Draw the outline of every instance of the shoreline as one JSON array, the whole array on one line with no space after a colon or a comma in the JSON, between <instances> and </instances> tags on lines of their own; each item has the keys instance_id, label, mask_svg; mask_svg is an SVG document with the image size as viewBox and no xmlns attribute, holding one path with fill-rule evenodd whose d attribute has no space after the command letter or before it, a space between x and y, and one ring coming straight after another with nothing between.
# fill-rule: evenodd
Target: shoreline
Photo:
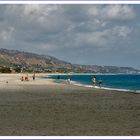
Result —
<instances>
[{"instance_id":1,"label":"shoreline","mask_svg":"<svg viewBox=\"0 0 140 140\"><path fill-rule=\"evenodd\" d=\"M119 89L115 88L104 87L104 85L101 89L99 86L95 86L95 87L91 85L85 85L77 82L77 84L74 80L73 82L74 82L76 83L71 85L74 85L79 86L93 88L101 90L100 89L106 90L117 91L128 92L136 94L139 94L140 92L140 90L136 90L122 89L117 88Z\"/></svg>"},{"instance_id":2,"label":"shoreline","mask_svg":"<svg viewBox=\"0 0 140 140\"><path fill-rule=\"evenodd\" d=\"M135 136L140 135L140 118L139 116L140 112L139 107L140 109L140 96L137 94L130 94L129 92L125 92L117 91L108 90L83 87L61 83L56 83L52 80L36 77L35 82L31 79L28 81L20 81L21 74L14 74L10 75L4 74L0 76L0 81L4 81L0 85L0 126L1 124L0 132L0 136ZM27 75L31 78L32 74ZM5 82L9 79L8 83Z\"/></svg>"},{"instance_id":3,"label":"shoreline","mask_svg":"<svg viewBox=\"0 0 140 140\"><path fill-rule=\"evenodd\" d=\"M140 73L133 73L135 74L131 73L41 73L39 74L50 75L140 75Z\"/></svg>"},{"instance_id":4,"label":"shoreline","mask_svg":"<svg viewBox=\"0 0 140 140\"><path fill-rule=\"evenodd\" d=\"M36 76L37 81L35 80L34 82L32 79L32 75L34 74L23 73L7 74L2 74L4 73L0 74L0 87L1 89L3 84L7 84L6 81L9 81L8 86L10 83L14 83L11 85L15 86L19 84L22 85L29 85L27 84L31 85L36 84L37 86L37 84L41 85L46 84L52 85L59 84L65 84L69 85L66 80L61 80L64 82L60 83L62 82L56 82L56 79L52 79L48 77L55 75L59 75L57 74L51 74L41 73L37 73ZM87 88L91 88L99 90L116 91L118 91L126 93L126 92L135 94L139 94L140 93L139 89L138 91L126 89L120 89L114 88L102 87L101 90L98 86L94 87L91 85L86 85L79 83L75 81L72 81L70 85L73 86L73 85L75 86ZM29 81L25 81L23 82L20 80L21 76L25 75L24 76L28 75L30 80ZM61 75L67 75L65 74L58 74ZM47 77L49 78L44 78ZM73 75L72 73L71 75Z\"/></svg>"},{"instance_id":5,"label":"shoreline","mask_svg":"<svg viewBox=\"0 0 140 140\"><path fill-rule=\"evenodd\" d=\"M82 83L75 81L71 81L71 84L69 85L74 85L82 87L81 86L83 87L90 88L100 89L98 90L102 89L105 90L118 91L127 92L131 93L138 94L140 93L140 90L135 90L123 89L115 88L105 87L99 88L99 86L96 86L94 87L91 85L82 84ZM58 75L56 74L51 74L53 75L45 75L47 76L41 78L44 78L54 80L56 79L52 79L51 76L56 75ZM58 74L59 75L67 75L65 74ZM61 80L66 82L68 81L66 80ZM72 73L71 75L73 75ZM76 73L75 75L77 75Z\"/></svg>"}]
</instances>

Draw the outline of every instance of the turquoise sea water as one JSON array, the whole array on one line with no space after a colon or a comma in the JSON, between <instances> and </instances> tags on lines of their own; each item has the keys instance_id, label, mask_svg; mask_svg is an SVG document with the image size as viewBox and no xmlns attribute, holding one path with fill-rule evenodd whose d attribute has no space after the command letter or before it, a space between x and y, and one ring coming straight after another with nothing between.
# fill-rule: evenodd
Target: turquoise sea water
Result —
<instances>
[{"instance_id":1,"label":"turquoise sea water","mask_svg":"<svg viewBox=\"0 0 140 140\"><path fill-rule=\"evenodd\" d=\"M110 89L111 87L111 89L127 91L134 91L139 93L140 91L140 75L125 75L119 74L121 75L117 74L119 75L59 75L59 78L65 80L67 80L69 76L70 77L72 81L71 83L76 85L83 86L92 87L92 80L90 80L94 77L92 76L96 76L97 84L96 83L96 88L98 88L98 80L100 80L100 78L103 82L103 88ZM49 78L53 79L57 79L58 77L58 75L51 75L53 76L49 76Z\"/></svg>"}]
</instances>

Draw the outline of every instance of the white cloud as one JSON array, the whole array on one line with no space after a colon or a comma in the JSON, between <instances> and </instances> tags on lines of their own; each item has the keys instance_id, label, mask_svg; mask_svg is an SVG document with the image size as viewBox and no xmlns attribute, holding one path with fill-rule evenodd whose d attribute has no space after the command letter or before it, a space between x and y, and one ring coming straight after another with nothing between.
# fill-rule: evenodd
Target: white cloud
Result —
<instances>
[{"instance_id":1,"label":"white cloud","mask_svg":"<svg viewBox=\"0 0 140 140\"><path fill-rule=\"evenodd\" d=\"M10 37L11 38L13 31L14 33L14 28L12 27L8 27L7 29L0 31L0 39L3 41L9 41Z\"/></svg>"},{"instance_id":2,"label":"white cloud","mask_svg":"<svg viewBox=\"0 0 140 140\"><path fill-rule=\"evenodd\" d=\"M68 43L67 44L67 45L65 43L62 45L66 46L64 45L71 47L75 48L76 47L84 47L82 46L89 47L99 47L97 46L104 48L108 48L106 49L117 46L112 44L116 44L119 40L120 43L123 38L123 40L127 39L127 38L132 31L132 29L130 29L126 26L116 26L111 28L101 30L93 31L94 32L74 33L76 34L70 33L72 34L67 35L64 37Z\"/></svg>"},{"instance_id":3,"label":"white cloud","mask_svg":"<svg viewBox=\"0 0 140 140\"><path fill-rule=\"evenodd\" d=\"M14 38L13 47L17 46L17 49L24 44L28 45L29 47L33 47L31 50L38 48L37 50L58 50L61 48L80 48L84 46L89 47L99 46L102 47L108 47L108 44L112 44L117 42L119 38L121 42L121 40L128 37L133 30L129 28L129 26L122 24L117 26L117 21L123 21L127 22L127 20L132 20L136 15L132 6L126 5L7 5L3 8L3 4L0 9L3 13L0 17L0 19L3 19L3 25L0 21L0 27L3 29L0 34L1 38L5 40L9 39L6 43L6 47L8 46L12 47L10 43L10 39ZM11 26L14 30L14 35L10 29ZM116 20L116 22L113 21Z\"/></svg>"},{"instance_id":4,"label":"white cloud","mask_svg":"<svg viewBox=\"0 0 140 140\"><path fill-rule=\"evenodd\" d=\"M115 28L114 26L113 33L119 37L127 37L132 31L132 29L131 29L126 26L116 26Z\"/></svg>"},{"instance_id":5,"label":"white cloud","mask_svg":"<svg viewBox=\"0 0 140 140\"><path fill-rule=\"evenodd\" d=\"M95 7L95 6L92 7L88 10L89 14L97 17L98 15L101 18L113 20L131 20L135 18L136 16L136 15L132 7L127 5L106 5L104 6L99 6Z\"/></svg>"}]
</instances>

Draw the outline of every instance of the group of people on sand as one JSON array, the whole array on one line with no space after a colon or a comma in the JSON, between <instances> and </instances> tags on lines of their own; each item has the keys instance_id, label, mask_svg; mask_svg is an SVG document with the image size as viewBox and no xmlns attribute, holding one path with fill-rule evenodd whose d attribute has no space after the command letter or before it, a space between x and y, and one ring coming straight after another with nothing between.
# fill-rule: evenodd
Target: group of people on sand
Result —
<instances>
[{"instance_id":1,"label":"group of people on sand","mask_svg":"<svg viewBox=\"0 0 140 140\"><path fill-rule=\"evenodd\" d=\"M92 79L93 85L95 88L96 84L96 77L95 75ZM99 81L98 79L98 84L101 89L103 83L101 79Z\"/></svg>"},{"instance_id":2,"label":"group of people on sand","mask_svg":"<svg viewBox=\"0 0 140 140\"><path fill-rule=\"evenodd\" d=\"M21 81L29 81L29 78L28 73L26 76L22 76L21 79ZM32 78L34 81L35 79L35 73L33 73Z\"/></svg>"}]
</instances>

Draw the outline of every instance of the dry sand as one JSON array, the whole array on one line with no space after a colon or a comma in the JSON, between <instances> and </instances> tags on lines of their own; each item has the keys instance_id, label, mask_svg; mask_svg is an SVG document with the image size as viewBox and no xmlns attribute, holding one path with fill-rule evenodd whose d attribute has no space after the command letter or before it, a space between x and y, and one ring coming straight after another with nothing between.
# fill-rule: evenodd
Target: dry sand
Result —
<instances>
[{"instance_id":1,"label":"dry sand","mask_svg":"<svg viewBox=\"0 0 140 140\"><path fill-rule=\"evenodd\" d=\"M113 91L98 89L81 87L59 83L55 83L51 80L49 80L38 78L34 81L30 80L25 82L20 81L21 74L1 74L0 77L0 135L3 136L62 136L103 136L136 136L140 135L140 94L128 93L127 92Z\"/></svg>"}]
</instances>

